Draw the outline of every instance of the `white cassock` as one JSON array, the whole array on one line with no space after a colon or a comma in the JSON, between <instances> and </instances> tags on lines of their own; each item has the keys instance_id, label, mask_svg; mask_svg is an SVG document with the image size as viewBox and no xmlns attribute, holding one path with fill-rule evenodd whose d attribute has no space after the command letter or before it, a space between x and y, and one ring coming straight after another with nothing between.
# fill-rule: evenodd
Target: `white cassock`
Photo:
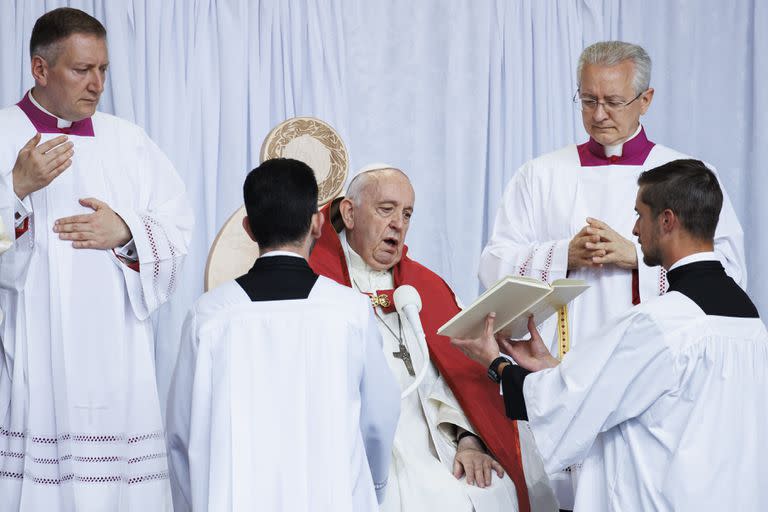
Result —
<instances>
[{"instance_id":1,"label":"white cassock","mask_svg":"<svg viewBox=\"0 0 768 512\"><path fill-rule=\"evenodd\" d=\"M372 512L378 509L375 488L384 491L399 407L399 392L381 353L381 339L365 297L321 276L306 299L253 302L235 281L228 282L202 296L193 307L183 329L180 352L172 382L167 417L175 511L199 511Z\"/></svg>"},{"instance_id":2,"label":"white cassock","mask_svg":"<svg viewBox=\"0 0 768 512\"><path fill-rule=\"evenodd\" d=\"M183 184L169 160L137 125L99 112L90 119L94 136L70 134L75 149L71 167L46 187L27 196L23 203L15 197L11 172L19 150L36 133L36 127L17 105L0 111L0 213L6 226L27 227L0 258L0 307L7 315L2 330L2 358L0 362L0 493L3 510L50 511L159 511L171 509L164 431L155 380L153 330L149 315L170 297L179 278L180 266L188 246L193 220ZM129 225L134 241L116 251L138 260L140 271L130 268L110 250L72 249L72 242L60 240L51 228L57 218L93 212L77 203L88 196L106 202ZM37 118L52 118L55 128L56 118L35 109ZM59 133L43 133L43 142Z\"/></svg>"},{"instance_id":3,"label":"white cassock","mask_svg":"<svg viewBox=\"0 0 768 512\"><path fill-rule=\"evenodd\" d=\"M640 173L673 160L690 157L656 143L641 163L604 165L592 161L583 166L577 145L571 145L528 162L518 170L507 186L497 214L491 237L481 256L479 275L484 286L489 287L506 275L527 275L549 282L566 277L585 280L592 286L568 306L569 343L571 348L589 339L586 334L632 307L632 271L609 266L568 271L568 245L571 240L586 224L586 217L599 218L624 237L635 242L638 258L638 291L642 302L663 292L669 287L663 267L649 267L642 262L642 253L632 232L636 217L633 207L638 188L636 181ZM745 289L747 280L742 230L728 197L724 190L724 201L715 238L715 251L729 275ZM569 474L551 475L561 507L570 508L573 498L573 489ZM558 356L557 319L553 318L538 327L553 355ZM624 145L631 144L640 152L644 149L639 140L648 141L640 127L633 139ZM621 146L605 149L608 154L622 154Z\"/></svg>"},{"instance_id":4,"label":"white cassock","mask_svg":"<svg viewBox=\"0 0 768 512\"><path fill-rule=\"evenodd\" d=\"M427 510L438 510L442 512L478 511L518 511L517 495L513 481L506 474L501 479L493 472L491 486L483 489L466 483L466 478L456 479L453 475L453 465L456 453L457 427L474 433L475 429L464 414L451 389L439 375L427 354L422 353L417 339L406 318L401 321L397 312L386 313L376 307L379 330L384 340L384 351L391 370L404 391L414 380L401 360L392 355L399 350L400 328L410 353L417 376L424 363L430 365L426 376L417 390L402 400L400 422L395 436L389 482L384 501L381 507L382 512L405 512ZM521 425L520 442L526 479L529 484L532 511L543 511L556 509L551 493L542 482L548 482L528 429ZM359 291L366 292L393 288L394 280L391 271L378 271L371 268L350 248L343 230L339 235L346 257L353 287Z\"/></svg>"},{"instance_id":5,"label":"white cassock","mask_svg":"<svg viewBox=\"0 0 768 512\"><path fill-rule=\"evenodd\" d=\"M753 318L707 314L684 293L673 291L634 307L595 333L589 344L577 345L558 367L526 375L523 387L529 422L548 469L551 473L583 460L576 497L575 511L669 512L739 510L765 510L768 505L768 490L764 476L765 456L768 451L768 403L764 394L768 386L768 335L755 310ZM718 290L703 290L716 304Z\"/></svg>"}]
</instances>

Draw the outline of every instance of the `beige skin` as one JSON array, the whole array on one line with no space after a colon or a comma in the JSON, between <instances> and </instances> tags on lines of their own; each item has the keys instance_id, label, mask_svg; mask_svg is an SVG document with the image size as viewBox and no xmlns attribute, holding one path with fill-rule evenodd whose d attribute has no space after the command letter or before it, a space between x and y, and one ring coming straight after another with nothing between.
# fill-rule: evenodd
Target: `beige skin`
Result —
<instances>
[{"instance_id":1,"label":"beige skin","mask_svg":"<svg viewBox=\"0 0 768 512\"><path fill-rule=\"evenodd\" d=\"M354 197L346 197L340 202L339 209L345 228L347 239L352 249L373 269L383 271L392 269L401 259L406 236L414 208L415 196L414 191L407 176L397 169L371 171L357 178L364 181ZM504 471L500 464L487 453L478 439L467 435L458 444L453 466L453 474L458 479L465 475L467 484L484 488L492 484L492 473L495 471L499 478L503 477Z\"/></svg>"},{"instance_id":2,"label":"beige skin","mask_svg":"<svg viewBox=\"0 0 768 512\"><path fill-rule=\"evenodd\" d=\"M259 247L261 254L265 254L272 251L286 251L296 253L300 255L306 260L308 260L313 242L320 238L322 227L324 223L324 214L318 211L312 215L309 230L305 237L295 243L282 245L273 247ZM253 241L258 243L251 229L249 222L249 218L245 216L242 221L242 226L249 238Z\"/></svg>"},{"instance_id":3,"label":"beige skin","mask_svg":"<svg viewBox=\"0 0 768 512\"><path fill-rule=\"evenodd\" d=\"M93 116L104 88L106 72L109 63L106 42L103 38L84 34L73 34L55 45L48 54L50 62L40 55L34 55L31 61L31 69L35 82L32 94L36 101L47 110L59 118L74 122ZM78 204L93 209L94 213L67 217L56 220L52 229L61 239L72 241L72 247L79 249L113 249L126 244L132 237L130 230L121 217L112 210L108 204L96 198L81 198ZM71 166L74 154L73 145L66 136L60 136L40 145L41 134L36 134L20 150L12 171L15 194L22 200L30 194L45 187Z\"/></svg>"},{"instance_id":4,"label":"beige skin","mask_svg":"<svg viewBox=\"0 0 768 512\"><path fill-rule=\"evenodd\" d=\"M694 253L712 251L714 247L713 239L702 240L692 236L683 226L678 216L671 209L666 209L655 216L651 213L650 207L641 201L642 187L638 192L635 204L637 218L633 231L641 246L644 259L650 266L660 264L667 270L677 261ZM528 327L531 337L526 340L511 340L499 335L493 336L493 319L496 315L492 312L486 319L484 333L480 338L470 339L452 339L451 343L472 359L487 367L502 352L510 356L522 367L531 371L538 371L557 366L560 362L550 354L537 329L533 317L529 318Z\"/></svg>"},{"instance_id":5,"label":"beige skin","mask_svg":"<svg viewBox=\"0 0 768 512\"><path fill-rule=\"evenodd\" d=\"M598 106L592 111L582 111L582 119L584 127L591 137L604 146L620 144L629 139L639 126L640 117L646 113L652 102L654 91L651 87L642 93L638 98L622 110L608 113L603 106L603 102L614 102L623 103L631 100L637 95L632 85L634 74L634 65L629 59L613 66L585 65L582 70L579 92L580 96L594 98L598 101ZM630 241L619 234L604 222L590 217L586 219L586 224L573 238L569 244L568 261L568 270L574 270L585 267L601 267L605 265L614 265L624 269L636 269L638 263L636 247Z\"/></svg>"}]
</instances>

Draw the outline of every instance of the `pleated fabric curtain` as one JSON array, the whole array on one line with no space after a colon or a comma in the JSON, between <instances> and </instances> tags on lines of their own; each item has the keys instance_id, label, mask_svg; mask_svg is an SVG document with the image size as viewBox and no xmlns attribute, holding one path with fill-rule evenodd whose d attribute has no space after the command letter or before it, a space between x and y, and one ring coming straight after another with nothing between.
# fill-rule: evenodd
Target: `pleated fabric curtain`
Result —
<instances>
[{"instance_id":1,"label":"pleated fabric curtain","mask_svg":"<svg viewBox=\"0 0 768 512\"><path fill-rule=\"evenodd\" d=\"M750 292L763 315L768 316L768 241L768 175L761 165L768 157L768 56L759 50L768 46L768 4L759 0L675 2L663 0L324 0L99 0L81 1L7 0L0 4L0 103L10 106L32 85L27 44L35 19L47 10L64 5L80 8L99 18L107 27L111 64L101 109L140 124L171 158L186 183L197 217L197 228L176 296L156 314L158 384L164 399L176 353L180 328L188 308L201 292L207 250L222 223L241 203L241 184L247 172L257 165L262 140L274 124L294 115L317 116L335 127L347 144L353 169L376 160L398 165L410 175L416 190L416 209L408 239L412 256L442 274L466 304L478 295L477 266L506 182L525 160L567 144L586 140L579 113L570 102L576 88L575 65L584 46L599 40L622 39L644 45L653 59L654 104L643 120L650 139L701 158L717 167L745 230Z\"/></svg>"}]
</instances>

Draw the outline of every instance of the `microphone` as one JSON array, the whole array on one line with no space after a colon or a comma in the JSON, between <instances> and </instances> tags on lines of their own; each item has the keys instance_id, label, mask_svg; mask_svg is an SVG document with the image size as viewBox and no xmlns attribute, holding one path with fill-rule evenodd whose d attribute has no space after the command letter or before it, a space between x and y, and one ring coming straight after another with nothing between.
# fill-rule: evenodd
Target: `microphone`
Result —
<instances>
[{"instance_id":1,"label":"microphone","mask_svg":"<svg viewBox=\"0 0 768 512\"><path fill-rule=\"evenodd\" d=\"M417 290L412 285L402 285L395 290L393 294L393 300L397 311L400 316L404 315L410 324L414 333L418 336L425 336L419 314L422 308L422 304L420 296Z\"/></svg>"},{"instance_id":2,"label":"microphone","mask_svg":"<svg viewBox=\"0 0 768 512\"><path fill-rule=\"evenodd\" d=\"M393 294L393 299L398 315L404 316L410 325L412 330L416 336L420 346L421 351L425 359L424 363L413 383L406 388L401 394L401 399L405 398L418 388L426 375L429 363L429 354L424 331L420 319L419 313L422 308L422 304L420 296L417 290L412 285L402 285L395 290Z\"/></svg>"}]
</instances>

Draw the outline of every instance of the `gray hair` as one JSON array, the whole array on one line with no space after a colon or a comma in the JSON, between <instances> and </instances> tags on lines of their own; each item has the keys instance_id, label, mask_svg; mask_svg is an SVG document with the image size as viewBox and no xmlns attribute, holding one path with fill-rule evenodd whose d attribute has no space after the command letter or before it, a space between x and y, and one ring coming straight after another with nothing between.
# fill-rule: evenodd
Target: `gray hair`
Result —
<instances>
[{"instance_id":1,"label":"gray hair","mask_svg":"<svg viewBox=\"0 0 768 512\"><path fill-rule=\"evenodd\" d=\"M368 170L363 170L349 183L345 197L351 200L356 206L360 206L363 194L367 188L375 183L380 176L387 175L391 175L395 174L403 177L410 183L408 176L401 170L394 167L378 167Z\"/></svg>"},{"instance_id":2,"label":"gray hair","mask_svg":"<svg viewBox=\"0 0 768 512\"><path fill-rule=\"evenodd\" d=\"M583 67L588 64L592 65L613 66L630 59L634 65L634 74L632 82L635 94L640 94L649 88L652 66L650 57L644 49L638 45L620 41L606 41L593 44L582 51L577 67L577 81L580 88Z\"/></svg>"}]
</instances>

